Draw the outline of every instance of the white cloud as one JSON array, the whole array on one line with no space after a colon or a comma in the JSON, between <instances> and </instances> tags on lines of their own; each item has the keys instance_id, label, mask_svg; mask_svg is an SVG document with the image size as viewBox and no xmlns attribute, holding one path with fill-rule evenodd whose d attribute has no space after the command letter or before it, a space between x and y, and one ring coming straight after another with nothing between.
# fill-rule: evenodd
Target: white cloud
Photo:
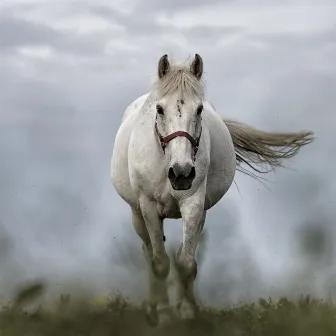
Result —
<instances>
[{"instance_id":1,"label":"white cloud","mask_svg":"<svg viewBox=\"0 0 336 336\"><path fill-rule=\"evenodd\" d=\"M211 26L237 26L245 28L249 34L256 34L261 33L265 34L284 33L309 33L327 29L334 27L335 23L336 6L332 7L328 6L297 6L293 7L287 6L240 6L233 2L232 5L222 4L218 4L201 8L196 8L171 15L172 14L163 14L159 15L159 23L166 25L173 25L180 28L187 28L200 25Z\"/></svg>"},{"instance_id":2,"label":"white cloud","mask_svg":"<svg viewBox=\"0 0 336 336\"><path fill-rule=\"evenodd\" d=\"M36 57L44 59L51 57L53 55L53 51L50 47L46 46L48 47L19 47L18 50L19 54L20 54L23 56L32 57Z\"/></svg>"}]
</instances>

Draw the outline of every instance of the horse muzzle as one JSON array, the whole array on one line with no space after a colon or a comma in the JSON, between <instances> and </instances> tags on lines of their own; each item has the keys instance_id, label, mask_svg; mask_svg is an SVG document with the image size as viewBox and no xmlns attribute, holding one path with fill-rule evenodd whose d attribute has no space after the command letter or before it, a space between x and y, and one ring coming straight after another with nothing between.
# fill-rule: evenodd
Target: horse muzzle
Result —
<instances>
[{"instance_id":1,"label":"horse muzzle","mask_svg":"<svg viewBox=\"0 0 336 336\"><path fill-rule=\"evenodd\" d=\"M170 167L168 173L168 177L172 186L173 190L187 190L191 188L193 180L194 180L196 176L196 172L195 168L192 164L188 164L182 165L175 163L174 165Z\"/></svg>"}]
</instances>

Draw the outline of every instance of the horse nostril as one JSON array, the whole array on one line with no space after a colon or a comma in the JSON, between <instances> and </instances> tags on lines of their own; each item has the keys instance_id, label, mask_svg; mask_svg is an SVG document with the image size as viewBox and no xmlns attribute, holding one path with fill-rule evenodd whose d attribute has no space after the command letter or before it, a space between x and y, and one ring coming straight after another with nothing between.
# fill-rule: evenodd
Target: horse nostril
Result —
<instances>
[{"instance_id":1,"label":"horse nostril","mask_svg":"<svg viewBox=\"0 0 336 336\"><path fill-rule=\"evenodd\" d=\"M184 170L182 169L177 169L177 167L170 167L168 173L168 178L171 179L175 179L179 177L182 177L190 179L194 179L196 175L196 171L194 166L192 166L190 170L188 169Z\"/></svg>"},{"instance_id":2,"label":"horse nostril","mask_svg":"<svg viewBox=\"0 0 336 336\"><path fill-rule=\"evenodd\" d=\"M169 179L173 179L176 178L176 174L175 176L174 169L171 167L170 166L168 173L168 177Z\"/></svg>"},{"instance_id":3,"label":"horse nostril","mask_svg":"<svg viewBox=\"0 0 336 336\"><path fill-rule=\"evenodd\" d=\"M196 171L194 165L191 169L190 173L187 177L191 179L194 179L196 175Z\"/></svg>"}]
</instances>

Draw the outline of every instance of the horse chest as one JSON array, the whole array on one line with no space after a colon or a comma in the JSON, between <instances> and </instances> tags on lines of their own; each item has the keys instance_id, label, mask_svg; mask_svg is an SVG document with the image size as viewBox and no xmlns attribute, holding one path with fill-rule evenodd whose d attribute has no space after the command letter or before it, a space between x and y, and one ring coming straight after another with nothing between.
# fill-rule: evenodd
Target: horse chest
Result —
<instances>
[{"instance_id":1,"label":"horse chest","mask_svg":"<svg viewBox=\"0 0 336 336\"><path fill-rule=\"evenodd\" d=\"M175 219L181 218L181 213L180 211L178 202L173 196L169 195L159 194L157 198L157 206L158 212L162 218L166 218Z\"/></svg>"}]
</instances>

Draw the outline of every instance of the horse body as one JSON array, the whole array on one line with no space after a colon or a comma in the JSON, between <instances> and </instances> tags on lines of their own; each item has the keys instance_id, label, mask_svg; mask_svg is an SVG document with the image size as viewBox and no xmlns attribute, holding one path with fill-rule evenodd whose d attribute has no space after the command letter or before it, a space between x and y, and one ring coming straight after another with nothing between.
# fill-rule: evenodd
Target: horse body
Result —
<instances>
[{"instance_id":1,"label":"horse body","mask_svg":"<svg viewBox=\"0 0 336 336\"><path fill-rule=\"evenodd\" d=\"M116 190L123 199L134 209L139 208L139 202L141 194L145 194L150 199L155 200L160 217L177 219L181 217L178 201L192 196L202 183L206 183L204 210L208 210L222 198L232 184L236 169L236 158L233 143L228 128L209 102L204 102L202 138L199 149L200 156L196 158L196 167L197 175L192 187L188 190L182 192L173 190L167 177L164 155L158 142L154 130L155 116L150 108L151 100L151 95L148 93L138 98L128 106L124 114L121 125L117 133L112 157L111 170L112 181Z\"/></svg>"},{"instance_id":2,"label":"horse body","mask_svg":"<svg viewBox=\"0 0 336 336\"><path fill-rule=\"evenodd\" d=\"M251 164L266 164L273 169L282 165L282 160L296 155L299 149L313 140L312 132L282 133L267 132L255 129L245 124L226 119L222 119L205 96L202 83L203 65L202 58L196 54L191 64L171 66L166 54L160 58L158 65L158 78L151 91L132 102L125 111L115 140L111 163L111 172L112 182L119 195L130 205L134 229L143 242L143 251L148 263L149 279L149 302L146 308L149 321L155 324L164 324L172 318L166 284L167 277L170 271L170 261L165 248L163 222L165 218L182 218L183 226L182 243L174 259L178 277L178 301L177 310L181 318L193 318L198 310L193 288L197 273L195 254L206 216L206 212L222 198L233 183L236 170L240 170L240 164L245 163L255 170L260 171Z\"/></svg>"}]
</instances>

